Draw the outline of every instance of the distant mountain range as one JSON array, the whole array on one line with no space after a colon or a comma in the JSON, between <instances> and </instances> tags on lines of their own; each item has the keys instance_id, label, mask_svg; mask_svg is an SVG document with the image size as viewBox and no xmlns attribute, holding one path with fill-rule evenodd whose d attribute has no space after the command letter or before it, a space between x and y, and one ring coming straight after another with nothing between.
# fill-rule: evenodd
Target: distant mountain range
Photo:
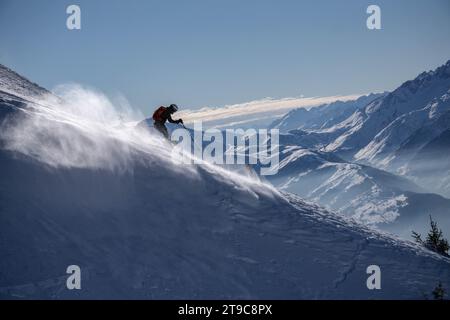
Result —
<instances>
[{"instance_id":1,"label":"distant mountain range","mask_svg":"<svg viewBox=\"0 0 450 320\"><path fill-rule=\"evenodd\" d=\"M385 95L385 93L372 94L362 96L356 100L346 101L338 101L312 108L308 110L304 108L300 108L292 110L282 117L274 121L270 126L272 128L278 128L282 134L295 129L314 130L318 130L331 127L341 122L349 117L356 111L364 107L369 103Z\"/></svg>"},{"instance_id":2,"label":"distant mountain range","mask_svg":"<svg viewBox=\"0 0 450 320\"><path fill-rule=\"evenodd\" d=\"M430 214L441 222L447 234L450 233L450 193L450 61L433 71L424 72L411 81L407 81L394 91L364 96L354 101L332 103L308 110L302 109L293 110L280 119L273 122L271 127L280 129L283 134L280 139L282 158L280 174L270 178L275 185L365 222L374 224L406 236L413 229L420 229Z\"/></svg>"}]
</instances>

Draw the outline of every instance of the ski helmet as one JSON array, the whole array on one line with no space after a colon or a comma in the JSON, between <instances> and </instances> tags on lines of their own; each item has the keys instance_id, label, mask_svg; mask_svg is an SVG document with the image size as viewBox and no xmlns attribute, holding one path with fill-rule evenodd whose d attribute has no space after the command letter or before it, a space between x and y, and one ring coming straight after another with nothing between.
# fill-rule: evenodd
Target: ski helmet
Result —
<instances>
[{"instance_id":1,"label":"ski helmet","mask_svg":"<svg viewBox=\"0 0 450 320\"><path fill-rule=\"evenodd\" d=\"M176 104L172 104L168 107L174 112L178 111L178 106Z\"/></svg>"}]
</instances>

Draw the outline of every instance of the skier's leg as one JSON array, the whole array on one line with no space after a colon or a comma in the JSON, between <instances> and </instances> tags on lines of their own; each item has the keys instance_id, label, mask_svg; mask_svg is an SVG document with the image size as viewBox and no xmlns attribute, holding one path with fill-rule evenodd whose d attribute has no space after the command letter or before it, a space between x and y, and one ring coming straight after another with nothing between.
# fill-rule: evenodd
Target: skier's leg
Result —
<instances>
[{"instance_id":1,"label":"skier's leg","mask_svg":"<svg viewBox=\"0 0 450 320\"><path fill-rule=\"evenodd\" d=\"M161 129L164 136L167 140L171 140L169 138L169 134L167 129L165 125L164 126L163 124Z\"/></svg>"},{"instance_id":2,"label":"skier's leg","mask_svg":"<svg viewBox=\"0 0 450 320\"><path fill-rule=\"evenodd\" d=\"M154 126L166 139L169 139L169 137L167 129L165 125L161 123L157 122L156 123L155 121Z\"/></svg>"}]
</instances>

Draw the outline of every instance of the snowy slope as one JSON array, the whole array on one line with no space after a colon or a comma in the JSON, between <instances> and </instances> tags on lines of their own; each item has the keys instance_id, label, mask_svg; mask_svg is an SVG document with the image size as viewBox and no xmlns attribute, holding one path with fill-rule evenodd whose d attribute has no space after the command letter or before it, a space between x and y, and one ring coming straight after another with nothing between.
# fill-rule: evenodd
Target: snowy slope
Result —
<instances>
[{"instance_id":1,"label":"snowy slope","mask_svg":"<svg viewBox=\"0 0 450 320\"><path fill-rule=\"evenodd\" d=\"M424 193L424 190L409 180L375 168L354 163L349 163L335 156L294 146L283 146L281 150L281 158L279 174L268 177L273 184L282 190L292 192L337 212L353 218L362 223L388 230L406 238L410 238L412 229L424 233L430 213L439 222L446 235L450 235L450 220L448 214L450 210L450 200L441 197L433 194ZM419 198L421 205L417 206Z\"/></svg>"},{"instance_id":2,"label":"snowy slope","mask_svg":"<svg viewBox=\"0 0 450 320\"><path fill-rule=\"evenodd\" d=\"M362 299L383 298L425 298L441 280L446 288L450 287L450 261L407 242L374 232L330 213L293 195L280 193L272 187L234 174L212 165L192 166L181 165L170 159L171 148L167 144L132 125L118 126L99 116L98 104L101 99L86 99L78 103L81 112L59 105L14 102L13 96L2 93L0 103L1 114L0 157L0 254L0 297L5 298L342 298ZM66 269L71 263L82 267L82 290L65 290ZM382 289L373 291L366 289L366 267L373 264L380 265L382 272Z\"/></svg>"},{"instance_id":3,"label":"snowy slope","mask_svg":"<svg viewBox=\"0 0 450 320\"><path fill-rule=\"evenodd\" d=\"M30 99L44 95L50 94L50 92L36 84L31 82L5 66L0 63L0 86L1 90L5 93L13 93L17 96L24 96Z\"/></svg>"}]
</instances>

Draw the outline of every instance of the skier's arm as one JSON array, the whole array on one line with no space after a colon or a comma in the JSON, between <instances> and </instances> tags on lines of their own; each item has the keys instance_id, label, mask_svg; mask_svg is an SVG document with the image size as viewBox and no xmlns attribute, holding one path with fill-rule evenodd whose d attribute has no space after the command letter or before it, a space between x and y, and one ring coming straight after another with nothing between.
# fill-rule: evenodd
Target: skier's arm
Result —
<instances>
[{"instance_id":1,"label":"skier's arm","mask_svg":"<svg viewBox=\"0 0 450 320\"><path fill-rule=\"evenodd\" d=\"M182 119L174 120L172 118L170 114L169 113L167 120L169 121L167 122L173 123L177 123L175 124L182 123L183 123Z\"/></svg>"},{"instance_id":2,"label":"skier's arm","mask_svg":"<svg viewBox=\"0 0 450 320\"><path fill-rule=\"evenodd\" d=\"M171 123L177 123L177 121L173 120L170 114L169 114L167 118L168 122Z\"/></svg>"}]
</instances>

